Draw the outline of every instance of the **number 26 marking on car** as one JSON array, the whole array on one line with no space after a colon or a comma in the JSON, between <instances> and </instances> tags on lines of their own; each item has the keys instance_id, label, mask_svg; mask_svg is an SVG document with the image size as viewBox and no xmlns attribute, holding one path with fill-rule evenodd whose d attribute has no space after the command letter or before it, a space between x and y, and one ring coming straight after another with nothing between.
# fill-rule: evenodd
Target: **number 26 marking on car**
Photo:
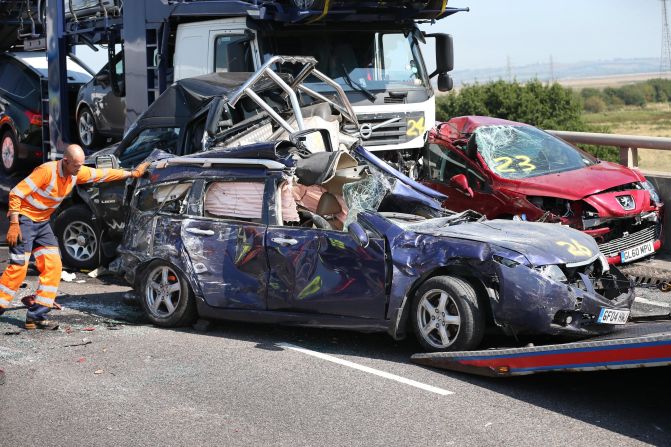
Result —
<instances>
[{"instance_id":1,"label":"number 26 marking on car","mask_svg":"<svg viewBox=\"0 0 671 447\"><path fill-rule=\"evenodd\" d=\"M496 165L494 169L500 172L504 173L517 172L517 168L509 166L517 159L519 161L515 166L525 172L529 172L535 170L536 166L529 162L532 160L527 156L520 155L512 157L505 156L496 158L493 161L497 163L502 162Z\"/></svg>"},{"instance_id":2,"label":"number 26 marking on car","mask_svg":"<svg viewBox=\"0 0 671 447\"><path fill-rule=\"evenodd\" d=\"M556 242L557 245L566 247L569 253L575 256L583 256L588 257L592 255L592 251L587 247L581 244L573 238L570 242L560 241Z\"/></svg>"}]
</instances>

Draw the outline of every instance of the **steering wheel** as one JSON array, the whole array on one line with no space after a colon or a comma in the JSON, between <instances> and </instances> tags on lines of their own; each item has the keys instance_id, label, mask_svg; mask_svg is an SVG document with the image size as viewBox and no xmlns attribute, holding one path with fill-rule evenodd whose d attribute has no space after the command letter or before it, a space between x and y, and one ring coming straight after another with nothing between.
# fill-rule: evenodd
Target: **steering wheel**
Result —
<instances>
[{"instance_id":1,"label":"steering wheel","mask_svg":"<svg viewBox=\"0 0 671 447\"><path fill-rule=\"evenodd\" d=\"M310 211L306 210L297 210L301 220L300 226L303 227L312 228L313 226L319 229L333 230L333 229L329 222L321 216Z\"/></svg>"}]
</instances>

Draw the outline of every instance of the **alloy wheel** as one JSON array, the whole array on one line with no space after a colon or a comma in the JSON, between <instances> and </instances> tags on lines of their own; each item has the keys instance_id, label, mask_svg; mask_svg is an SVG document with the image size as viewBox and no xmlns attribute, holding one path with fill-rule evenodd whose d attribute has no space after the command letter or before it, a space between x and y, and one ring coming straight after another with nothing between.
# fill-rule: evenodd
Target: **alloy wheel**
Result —
<instances>
[{"instance_id":1,"label":"alloy wheel","mask_svg":"<svg viewBox=\"0 0 671 447\"><path fill-rule=\"evenodd\" d=\"M147 307L154 317L162 318L166 318L172 315L177 308L182 297L182 287L180 278L176 272L171 268L167 266L158 266L152 270L148 276L148 280L145 287L145 296Z\"/></svg>"},{"instance_id":2,"label":"alloy wheel","mask_svg":"<svg viewBox=\"0 0 671 447\"><path fill-rule=\"evenodd\" d=\"M6 135L2 141L1 151L2 161L4 168L8 170L12 168L15 160L15 150L14 143L10 135Z\"/></svg>"},{"instance_id":3,"label":"alloy wheel","mask_svg":"<svg viewBox=\"0 0 671 447\"><path fill-rule=\"evenodd\" d=\"M88 110L84 110L81 114L79 120L78 125L80 140L85 146L89 146L92 144L94 136L95 128L92 115Z\"/></svg>"},{"instance_id":4,"label":"alloy wheel","mask_svg":"<svg viewBox=\"0 0 671 447\"><path fill-rule=\"evenodd\" d=\"M461 317L455 299L443 290L437 289L433 289L426 292L421 298L417 307L417 320L422 338L432 346L438 349L444 349L453 344L458 337L461 325Z\"/></svg>"},{"instance_id":5,"label":"alloy wheel","mask_svg":"<svg viewBox=\"0 0 671 447\"><path fill-rule=\"evenodd\" d=\"M74 221L67 225L63 233L63 245L69 256L77 261L83 262L92 259L96 252L98 247L98 239L95 231L88 223L80 221Z\"/></svg>"}]
</instances>

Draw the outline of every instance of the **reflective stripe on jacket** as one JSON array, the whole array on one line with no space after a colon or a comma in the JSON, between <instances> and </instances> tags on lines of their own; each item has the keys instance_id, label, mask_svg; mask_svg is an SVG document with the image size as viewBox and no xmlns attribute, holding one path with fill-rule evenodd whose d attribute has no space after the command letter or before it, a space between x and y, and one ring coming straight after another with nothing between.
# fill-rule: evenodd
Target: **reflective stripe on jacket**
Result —
<instances>
[{"instance_id":1,"label":"reflective stripe on jacket","mask_svg":"<svg viewBox=\"0 0 671 447\"><path fill-rule=\"evenodd\" d=\"M9 213L17 212L36 222L48 220L50 216L60 204L72 191L75 184L98 183L113 181L124 179L130 176L130 172L119 169L97 169L83 166L76 176L65 176L62 167L62 161L51 161L38 166L31 174L16 185L9 193Z\"/></svg>"}]
</instances>

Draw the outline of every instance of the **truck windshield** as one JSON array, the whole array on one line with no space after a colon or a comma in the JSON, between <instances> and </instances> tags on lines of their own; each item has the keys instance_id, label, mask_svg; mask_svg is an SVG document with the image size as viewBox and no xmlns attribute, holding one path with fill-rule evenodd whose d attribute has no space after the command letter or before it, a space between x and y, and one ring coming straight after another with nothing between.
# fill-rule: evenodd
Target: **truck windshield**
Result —
<instances>
[{"instance_id":1,"label":"truck windshield","mask_svg":"<svg viewBox=\"0 0 671 447\"><path fill-rule=\"evenodd\" d=\"M274 54L312 56L318 60L317 69L338 82L346 92L363 89L374 92L395 89L424 89L429 85L419 46L412 36L397 32L363 31L334 31L312 30L287 34L284 33L270 36L268 43Z\"/></svg>"}]
</instances>

